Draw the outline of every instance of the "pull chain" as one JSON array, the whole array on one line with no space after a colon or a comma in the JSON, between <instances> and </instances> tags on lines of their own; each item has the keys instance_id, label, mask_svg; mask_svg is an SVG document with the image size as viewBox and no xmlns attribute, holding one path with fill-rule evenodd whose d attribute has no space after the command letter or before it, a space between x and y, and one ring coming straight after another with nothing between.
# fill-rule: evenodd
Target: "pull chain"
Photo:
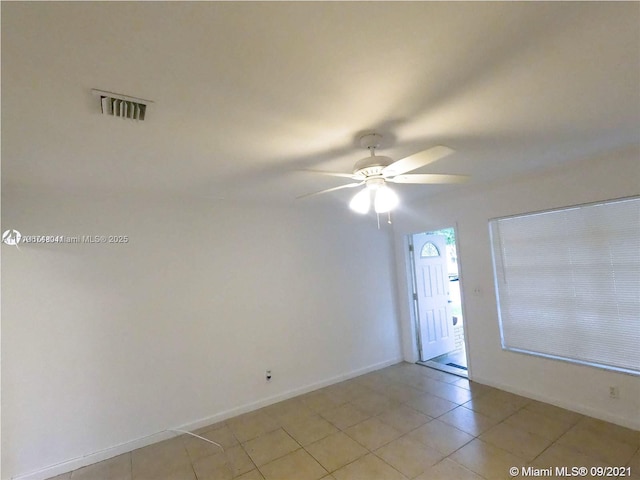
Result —
<instances>
[{"instance_id":1,"label":"pull chain","mask_svg":"<svg viewBox=\"0 0 640 480\"><path fill-rule=\"evenodd\" d=\"M380 228L380 214L377 212L376 211L377 227L379 230ZM388 224L392 224L391 217L391 211L387 212L387 222Z\"/></svg>"}]
</instances>

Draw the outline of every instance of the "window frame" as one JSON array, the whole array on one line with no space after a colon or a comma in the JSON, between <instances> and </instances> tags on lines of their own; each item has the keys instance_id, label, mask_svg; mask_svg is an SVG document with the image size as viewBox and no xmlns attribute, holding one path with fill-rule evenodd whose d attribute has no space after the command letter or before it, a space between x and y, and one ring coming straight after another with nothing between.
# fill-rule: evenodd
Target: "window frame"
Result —
<instances>
[{"instance_id":1,"label":"window frame","mask_svg":"<svg viewBox=\"0 0 640 480\"><path fill-rule=\"evenodd\" d=\"M543 352L532 349L520 348L509 343L519 343L516 341L510 342L505 337L505 322L503 318L509 312L503 312L503 307L507 304L502 301L503 294L508 297L506 290L506 284L500 285L501 279L505 279L505 271L499 274L498 269L504 266L504 257L498 261L496 257L498 253L502 255L504 251L502 235L495 236L494 230L499 231L499 222L505 220L570 211L579 209L632 201L636 202L640 201L640 196L632 196L561 207L492 218L488 221L493 273L501 346L503 350L536 356L618 372L636 376L640 376L640 364L631 368L623 366L607 364L602 361L594 361L553 353ZM509 323L509 328L513 329L522 320ZM543 328L543 325L530 324L534 327ZM567 323L567 327L574 326ZM640 322L637 327L640 328Z\"/></svg>"}]
</instances>

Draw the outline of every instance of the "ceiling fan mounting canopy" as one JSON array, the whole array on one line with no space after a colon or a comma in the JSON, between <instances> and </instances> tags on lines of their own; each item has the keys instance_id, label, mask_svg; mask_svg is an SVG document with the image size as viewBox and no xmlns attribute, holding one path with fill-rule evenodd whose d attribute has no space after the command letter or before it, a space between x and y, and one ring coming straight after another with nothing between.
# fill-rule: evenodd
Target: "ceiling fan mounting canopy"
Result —
<instances>
[{"instance_id":1,"label":"ceiling fan mounting canopy","mask_svg":"<svg viewBox=\"0 0 640 480\"><path fill-rule=\"evenodd\" d=\"M363 148L372 149L379 148L381 144L382 135L375 133L371 133L360 136L360 144Z\"/></svg>"}]
</instances>

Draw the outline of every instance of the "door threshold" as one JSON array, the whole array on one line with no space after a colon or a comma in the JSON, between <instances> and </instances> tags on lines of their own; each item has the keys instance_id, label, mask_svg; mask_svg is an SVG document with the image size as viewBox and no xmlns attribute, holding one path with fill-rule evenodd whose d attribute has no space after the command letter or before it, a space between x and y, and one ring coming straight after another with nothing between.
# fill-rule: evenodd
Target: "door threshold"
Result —
<instances>
[{"instance_id":1,"label":"door threshold","mask_svg":"<svg viewBox=\"0 0 640 480\"><path fill-rule=\"evenodd\" d=\"M428 360L429 361L417 361L416 363L420 365L438 370L458 376L464 378L468 378L468 371L466 370L440 363Z\"/></svg>"}]
</instances>

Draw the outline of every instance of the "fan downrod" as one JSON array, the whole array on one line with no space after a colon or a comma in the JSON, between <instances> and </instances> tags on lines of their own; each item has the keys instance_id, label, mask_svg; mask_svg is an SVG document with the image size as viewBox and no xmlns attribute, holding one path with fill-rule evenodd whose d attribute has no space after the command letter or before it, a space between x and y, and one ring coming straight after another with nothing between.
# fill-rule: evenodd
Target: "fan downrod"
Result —
<instances>
[{"instance_id":1,"label":"fan downrod","mask_svg":"<svg viewBox=\"0 0 640 480\"><path fill-rule=\"evenodd\" d=\"M370 152L370 156L364 158L357 162L354 167L354 174L363 176L365 178L376 177L380 176L384 168L394 162L391 158L384 156L376 155L375 149L379 147L382 139L382 135L375 133L370 133L360 137L360 144L363 148L367 148Z\"/></svg>"}]
</instances>

